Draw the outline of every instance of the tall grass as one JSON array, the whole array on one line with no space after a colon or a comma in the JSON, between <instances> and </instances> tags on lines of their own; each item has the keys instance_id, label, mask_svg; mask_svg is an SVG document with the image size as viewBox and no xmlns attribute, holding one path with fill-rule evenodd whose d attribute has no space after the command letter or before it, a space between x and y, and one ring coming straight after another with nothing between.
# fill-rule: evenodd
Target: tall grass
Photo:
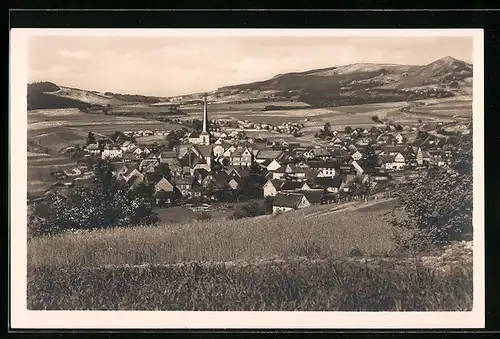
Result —
<instances>
[{"instance_id":1,"label":"tall grass","mask_svg":"<svg viewBox=\"0 0 500 339\"><path fill-rule=\"evenodd\" d=\"M391 226L386 222L381 212L343 212L321 215L305 215L301 210L282 214L277 217L267 216L237 220L225 220L193 221L186 223L150 227L98 230L82 234L66 233L53 236L36 238L28 243L28 265L33 266L72 266L81 267L128 264L133 265L146 263L155 264L176 263L190 261L228 261L258 258L306 256L313 257L345 257L354 246L365 256L385 255L394 249Z\"/></svg>"},{"instance_id":2,"label":"tall grass","mask_svg":"<svg viewBox=\"0 0 500 339\"><path fill-rule=\"evenodd\" d=\"M232 266L191 264L187 265L84 268L73 267L69 268L44 267L30 268L28 272L28 309L35 310L145 310L266 311L416 311L461 311L470 310L472 305L472 267L455 267L445 274L417 263L399 265L393 260L374 267L351 261L296 261L274 262L266 265Z\"/></svg>"}]
</instances>

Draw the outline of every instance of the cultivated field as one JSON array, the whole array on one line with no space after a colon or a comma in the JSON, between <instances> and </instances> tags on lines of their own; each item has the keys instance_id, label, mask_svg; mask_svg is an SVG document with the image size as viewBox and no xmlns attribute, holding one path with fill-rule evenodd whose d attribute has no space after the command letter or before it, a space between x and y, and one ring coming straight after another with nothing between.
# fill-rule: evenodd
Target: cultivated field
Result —
<instances>
[{"instance_id":1,"label":"cultivated field","mask_svg":"<svg viewBox=\"0 0 500 339\"><path fill-rule=\"evenodd\" d=\"M53 110L38 110L28 111L28 138L42 147L48 148L50 153L58 153L65 148L71 145L80 144L84 143L87 137L89 131L99 134L111 134L118 130L122 131L153 130L161 129L166 131L179 128L179 125L153 121L136 117L128 117L105 115L88 114L80 112L76 109L57 109Z\"/></svg>"},{"instance_id":2,"label":"cultivated field","mask_svg":"<svg viewBox=\"0 0 500 339\"><path fill-rule=\"evenodd\" d=\"M386 220L386 214L394 208L393 203L387 202L378 206L374 205L365 208L332 212L332 206L324 206L292 212L275 217L268 216L238 220L218 220L172 224L154 227L91 231L79 234L67 233L51 237L35 238L28 243L28 309L171 310L336 310L353 311L470 310L472 303L472 271L471 260L458 261L456 256L437 255L424 260L398 256L391 235L393 230Z\"/></svg>"},{"instance_id":3,"label":"cultivated field","mask_svg":"<svg viewBox=\"0 0 500 339\"><path fill-rule=\"evenodd\" d=\"M76 161L61 156L47 155L46 154L40 155L36 155L32 154L28 154L27 161L27 193L41 193L50 187L56 180L49 174L56 169L70 169L76 167Z\"/></svg>"}]
</instances>

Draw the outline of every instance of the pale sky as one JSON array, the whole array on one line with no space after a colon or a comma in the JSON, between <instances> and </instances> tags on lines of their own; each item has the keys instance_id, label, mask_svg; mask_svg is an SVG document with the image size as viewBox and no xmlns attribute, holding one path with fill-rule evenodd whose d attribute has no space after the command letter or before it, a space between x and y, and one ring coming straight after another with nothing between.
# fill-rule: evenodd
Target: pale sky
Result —
<instances>
[{"instance_id":1,"label":"pale sky","mask_svg":"<svg viewBox=\"0 0 500 339\"><path fill-rule=\"evenodd\" d=\"M163 96L170 96L215 90L219 87L269 79L279 73L294 72L364 62L415 65L424 65L443 57L449 56L472 63L473 46L471 37L273 37L171 37L113 37L53 36L31 36L29 42L29 82L40 81L50 81L60 85L98 91Z\"/></svg>"}]
</instances>

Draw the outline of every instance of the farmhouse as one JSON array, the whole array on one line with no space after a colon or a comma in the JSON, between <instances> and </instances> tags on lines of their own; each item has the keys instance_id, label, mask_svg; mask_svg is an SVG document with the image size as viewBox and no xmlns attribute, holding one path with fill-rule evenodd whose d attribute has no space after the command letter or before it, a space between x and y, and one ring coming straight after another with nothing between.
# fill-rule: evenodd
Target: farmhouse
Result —
<instances>
[{"instance_id":1,"label":"farmhouse","mask_svg":"<svg viewBox=\"0 0 500 339\"><path fill-rule=\"evenodd\" d=\"M112 159L121 158L123 154L123 150L121 148L113 146L108 146L101 152L102 159Z\"/></svg>"},{"instance_id":2,"label":"farmhouse","mask_svg":"<svg viewBox=\"0 0 500 339\"><path fill-rule=\"evenodd\" d=\"M305 163L306 167L307 167L318 172L317 176L320 177L332 177L336 175L336 169L339 166L337 162L333 161L309 161Z\"/></svg>"},{"instance_id":3,"label":"farmhouse","mask_svg":"<svg viewBox=\"0 0 500 339\"><path fill-rule=\"evenodd\" d=\"M278 211L283 212L290 211L307 207L309 207L311 204L303 193L278 193L273 200L273 213Z\"/></svg>"}]
</instances>

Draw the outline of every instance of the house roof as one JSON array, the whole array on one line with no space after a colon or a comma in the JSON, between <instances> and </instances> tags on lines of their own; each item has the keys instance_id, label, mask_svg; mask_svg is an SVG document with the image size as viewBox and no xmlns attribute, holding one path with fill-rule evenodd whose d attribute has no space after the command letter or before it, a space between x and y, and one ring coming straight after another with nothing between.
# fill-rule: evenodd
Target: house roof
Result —
<instances>
[{"instance_id":1,"label":"house roof","mask_svg":"<svg viewBox=\"0 0 500 339\"><path fill-rule=\"evenodd\" d=\"M279 192L274 198L273 201L273 205L276 206L280 207L297 208L300 203L304 197L304 194L300 193L283 193Z\"/></svg>"},{"instance_id":2,"label":"house roof","mask_svg":"<svg viewBox=\"0 0 500 339\"><path fill-rule=\"evenodd\" d=\"M143 181L144 180L144 176L137 173L138 174L135 174L126 182L130 185L134 185Z\"/></svg>"},{"instance_id":3,"label":"house roof","mask_svg":"<svg viewBox=\"0 0 500 339\"><path fill-rule=\"evenodd\" d=\"M160 154L161 158L177 158L177 153L174 151L162 151Z\"/></svg>"},{"instance_id":4,"label":"house roof","mask_svg":"<svg viewBox=\"0 0 500 339\"><path fill-rule=\"evenodd\" d=\"M199 137L201 133L200 131L192 131L188 136L188 138L199 138Z\"/></svg>"},{"instance_id":5,"label":"house roof","mask_svg":"<svg viewBox=\"0 0 500 339\"><path fill-rule=\"evenodd\" d=\"M194 170L194 172L199 174L204 179L209 173L206 169L202 168L198 168Z\"/></svg>"},{"instance_id":6,"label":"house roof","mask_svg":"<svg viewBox=\"0 0 500 339\"><path fill-rule=\"evenodd\" d=\"M116 171L122 169L120 168L126 167L128 169L127 165L125 163L121 162L117 163L110 163L110 167L112 171Z\"/></svg>"},{"instance_id":7,"label":"house roof","mask_svg":"<svg viewBox=\"0 0 500 339\"><path fill-rule=\"evenodd\" d=\"M342 183L342 179L338 176L337 176L333 178L323 177L316 177L312 183L314 186L326 188L338 188L340 187Z\"/></svg>"},{"instance_id":8,"label":"house roof","mask_svg":"<svg viewBox=\"0 0 500 339\"><path fill-rule=\"evenodd\" d=\"M390 163L394 162L395 158L395 155L380 155L378 156L379 162L384 163Z\"/></svg>"},{"instance_id":9,"label":"house roof","mask_svg":"<svg viewBox=\"0 0 500 339\"><path fill-rule=\"evenodd\" d=\"M285 180L275 179L269 179L266 184L269 183L273 185L278 191L285 182Z\"/></svg>"},{"instance_id":10,"label":"house roof","mask_svg":"<svg viewBox=\"0 0 500 339\"><path fill-rule=\"evenodd\" d=\"M195 180L195 177L193 176L186 176L184 177L178 177L175 179L175 183L178 185L192 185Z\"/></svg>"},{"instance_id":11,"label":"house roof","mask_svg":"<svg viewBox=\"0 0 500 339\"><path fill-rule=\"evenodd\" d=\"M322 189L318 189L320 190L307 190L299 191L299 193L302 193L311 204L316 204L321 203L324 193Z\"/></svg>"},{"instance_id":12,"label":"house roof","mask_svg":"<svg viewBox=\"0 0 500 339\"><path fill-rule=\"evenodd\" d=\"M315 156L331 156L331 152L328 150L324 148L321 148L317 149L313 149L312 151Z\"/></svg>"},{"instance_id":13,"label":"house roof","mask_svg":"<svg viewBox=\"0 0 500 339\"><path fill-rule=\"evenodd\" d=\"M337 168L339 167L339 163L336 161L307 161L306 164L311 168Z\"/></svg>"},{"instance_id":14,"label":"house roof","mask_svg":"<svg viewBox=\"0 0 500 339\"><path fill-rule=\"evenodd\" d=\"M96 150L98 149L98 145L96 144L89 144L86 148L89 150Z\"/></svg>"},{"instance_id":15,"label":"house roof","mask_svg":"<svg viewBox=\"0 0 500 339\"><path fill-rule=\"evenodd\" d=\"M283 152L280 150L265 149L261 149L256 156L257 159L278 159Z\"/></svg>"},{"instance_id":16,"label":"house roof","mask_svg":"<svg viewBox=\"0 0 500 339\"><path fill-rule=\"evenodd\" d=\"M396 152L402 153L405 152L406 148L406 146L400 145L402 146L398 146L386 145L387 146L383 146L382 149L385 153Z\"/></svg>"},{"instance_id":17,"label":"house roof","mask_svg":"<svg viewBox=\"0 0 500 339\"><path fill-rule=\"evenodd\" d=\"M291 191L299 189L303 187L305 183L301 182L290 181L286 181L282 183L280 187L280 190L284 190Z\"/></svg>"},{"instance_id":18,"label":"house roof","mask_svg":"<svg viewBox=\"0 0 500 339\"><path fill-rule=\"evenodd\" d=\"M213 149L212 145L198 145L194 146L199 152L203 157L210 157L212 153Z\"/></svg>"}]
</instances>

